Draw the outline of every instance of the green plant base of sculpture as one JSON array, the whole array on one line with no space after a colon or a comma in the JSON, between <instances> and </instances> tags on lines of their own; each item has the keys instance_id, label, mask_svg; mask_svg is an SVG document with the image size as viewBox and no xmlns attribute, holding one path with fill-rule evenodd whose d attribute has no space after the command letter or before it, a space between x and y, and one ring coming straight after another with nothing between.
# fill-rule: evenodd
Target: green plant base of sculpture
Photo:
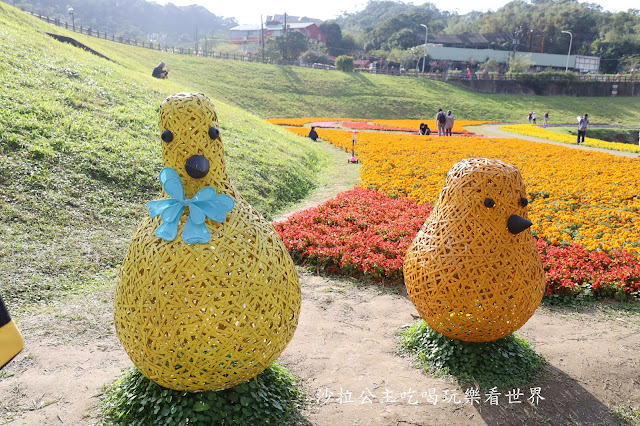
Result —
<instances>
[{"instance_id":1,"label":"green plant base of sculpture","mask_svg":"<svg viewBox=\"0 0 640 426\"><path fill-rule=\"evenodd\" d=\"M540 374L546 361L532 349L528 342L514 333L498 340L490 342L466 342L449 338L435 331L425 321L420 320L407 329L403 330L400 336L400 345L403 352L414 355L422 367L436 376L452 375L461 386L477 383L481 389L504 388L526 385L535 385L534 381Z\"/></svg>"},{"instance_id":2,"label":"green plant base of sculpture","mask_svg":"<svg viewBox=\"0 0 640 426\"><path fill-rule=\"evenodd\" d=\"M187 424L202 425L225 424L266 424L289 425L299 424L302 418L298 411L303 399L301 391L297 389L294 377L285 369L273 363L254 379L231 388L219 391L192 392L171 390L158 385L148 379L134 367L112 385L106 388L101 398L101 410L105 416L107 423L117 425L172 425Z\"/></svg>"}]
</instances>

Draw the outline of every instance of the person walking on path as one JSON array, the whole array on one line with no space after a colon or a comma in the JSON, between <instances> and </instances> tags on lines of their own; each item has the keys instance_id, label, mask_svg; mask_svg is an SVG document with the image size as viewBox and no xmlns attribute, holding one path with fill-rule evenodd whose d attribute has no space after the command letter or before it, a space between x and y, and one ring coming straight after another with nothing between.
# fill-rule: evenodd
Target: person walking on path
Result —
<instances>
[{"instance_id":1,"label":"person walking on path","mask_svg":"<svg viewBox=\"0 0 640 426\"><path fill-rule=\"evenodd\" d=\"M438 136L444 136L445 132L446 116L440 107L436 116L436 123L438 130Z\"/></svg>"},{"instance_id":2,"label":"person walking on path","mask_svg":"<svg viewBox=\"0 0 640 426\"><path fill-rule=\"evenodd\" d=\"M531 124L532 122L532 112L529 112L528 117L528 123Z\"/></svg>"},{"instance_id":3,"label":"person walking on path","mask_svg":"<svg viewBox=\"0 0 640 426\"><path fill-rule=\"evenodd\" d=\"M548 124L549 112L548 110L547 112L545 112L544 116L543 125L546 126Z\"/></svg>"},{"instance_id":4,"label":"person walking on path","mask_svg":"<svg viewBox=\"0 0 640 426\"><path fill-rule=\"evenodd\" d=\"M533 124L536 124L537 117L537 113L535 112L533 112L532 115Z\"/></svg>"},{"instance_id":5,"label":"person walking on path","mask_svg":"<svg viewBox=\"0 0 640 426\"><path fill-rule=\"evenodd\" d=\"M451 110L449 110L446 116L445 127L445 135L448 136L452 136L452 130L454 122L454 117Z\"/></svg>"},{"instance_id":6,"label":"person walking on path","mask_svg":"<svg viewBox=\"0 0 640 426\"><path fill-rule=\"evenodd\" d=\"M579 121L578 127L577 144L584 143L586 132L589 122L588 118L588 114L584 114L584 115Z\"/></svg>"}]
</instances>

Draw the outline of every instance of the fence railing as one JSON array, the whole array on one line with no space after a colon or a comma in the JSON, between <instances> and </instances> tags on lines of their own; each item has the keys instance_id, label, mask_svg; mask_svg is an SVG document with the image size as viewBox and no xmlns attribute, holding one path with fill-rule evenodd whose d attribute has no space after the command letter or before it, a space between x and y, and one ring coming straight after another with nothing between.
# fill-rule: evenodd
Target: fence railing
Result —
<instances>
[{"instance_id":1,"label":"fence railing","mask_svg":"<svg viewBox=\"0 0 640 426\"><path fill-rule=\"evenodd\" d=\"M176 47L150 41L131 39L81 26L54 18L26 11L28 13L48 23L82 34L124 44L175 54L205 57L272 64L298 66L314 68L313 64L306 64L295 61L275 61L260 55L240 54L184 47ZM458 71L432 72L421 73L417 70L406 71L402 69L384 67L386 68L356 68L355 72L424 78L443 81L450 80L499 80L506 81L519 79L516 74L482 73L475 73L470 76ZM620 82L640 82L640 75L615 75L585 74L575 76L575 81ZM553 78L550 80L566 81L562 78Z\"/></svg>"}]
</instances>

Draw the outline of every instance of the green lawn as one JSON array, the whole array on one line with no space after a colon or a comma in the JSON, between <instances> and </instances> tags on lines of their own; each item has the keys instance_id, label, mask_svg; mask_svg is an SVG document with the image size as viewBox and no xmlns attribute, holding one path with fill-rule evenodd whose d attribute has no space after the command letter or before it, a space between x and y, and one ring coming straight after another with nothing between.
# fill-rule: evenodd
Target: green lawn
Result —
<instances>
[{"instance_id":1,"label":"green lawn","mask_svg":"<svg viewBox=\"0 0 640 426\"><path fill-rule=\"evenodd\" d=\"M620 142L636 144L638 143L638 134L640 130L639 128L604 128L590 127L587 132L588 137L613 142ZM547 127L546 130L560 134L577 136L577 126L573 126L569 127Z\"/></svg>"},{"instance_id":2,"label":"green lawn","mask_svg":"<svg viewBox=\"0 0 640 426\"><path fill-rule=\"evenodd\" d=\"M121 62L110 62L65 43L61 43L39 32L58 30L0 2L0 104L0 291L11 307L46 302L69 292L101 285L112 286L133 231L147 213L145 203L161 195L158 174L161 169L160 132L157 126L160 102L171 93L201 90L173 80L160 81ZM207 91L216 105L230 176L245 198L267 218L272 218L290 204L304 198L316 185L329 159L325 152L306 138L296 136L217 98L215 93Z\"/></svg>"}]
</instances>

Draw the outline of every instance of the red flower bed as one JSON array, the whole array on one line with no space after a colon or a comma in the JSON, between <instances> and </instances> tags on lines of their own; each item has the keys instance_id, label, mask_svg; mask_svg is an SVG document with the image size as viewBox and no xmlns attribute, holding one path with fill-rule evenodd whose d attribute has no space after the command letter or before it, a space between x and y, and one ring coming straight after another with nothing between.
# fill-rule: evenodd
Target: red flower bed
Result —
<instances>
[{"instance_id":1,"label":"red flower bed","mask_svg":"<svg viewBox=\"0 0 640 426\"><path fill-rule=\"evenodd\" d=\"M405 197L391 198L378 191L354 188L319 206L293 215L286 221L274 224L296 262L303 265L321 268L330 273L385 280L398 284L403 284L402 268L404 254L418 231L432 210L432 205L419 205L414 201ZM552 245L539 238L537 244L546 273L546 295L574 296L580 294L590 294L602 296L640 295L640 263L628 252L620 250L609 253L590 251L576 244L565 246Z\"/></svg>"},{"instance_id":2,"label":"red flower bed","mask_svg":"<svg viewBox=\"0 0 640 426\"><path fill-rule=\"evenodd\" d=\"M543 262L547 280L546 295L567 295L590 294L601 296L619 296L625 294L638 296L638 292L640 285L640 264L631 253L623 250L616 250L609 253L594 251L588 251L582 246L575 244L564 246L552 245L542 239L537 239L537 246Z\"/></svg>"},{"instance_id":3,"label":"red flower bed","mask_svg":"<svg viewBox=\"0 0 640 426\"><path fill-rule=\"evenodd\" d=\"M402 283L403 256L413 238L432 210L432 205L419 205L414 201L405 197L396 199L390 198L381 192L359 188L354 189L340 194L335 198L318 207L295 214L286 221L274 224L294 259L304 265L320 267L331 273L366 277L381 280L388 279L397 283Z\"/></svg>"}]
</instances>

